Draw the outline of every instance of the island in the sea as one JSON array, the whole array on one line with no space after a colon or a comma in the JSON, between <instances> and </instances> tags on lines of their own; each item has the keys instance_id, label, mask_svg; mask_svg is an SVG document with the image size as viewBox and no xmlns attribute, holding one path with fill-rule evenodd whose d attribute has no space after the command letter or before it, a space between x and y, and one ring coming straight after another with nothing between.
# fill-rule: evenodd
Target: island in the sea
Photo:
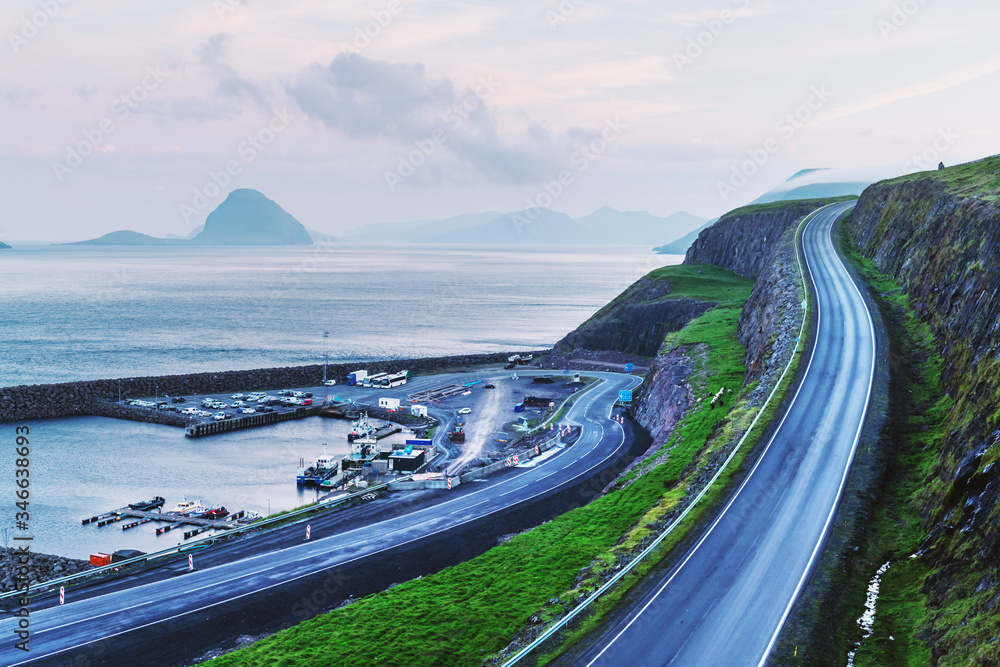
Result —
<instances>
[{"instance_id":1,"label":"island in the sea","mask_svg":"<svg viewBox=\"0 0 1000 667\"><path fill-rule=\"evenodd\" d=\"M160 238L129 230L114 231L95 239L79 242L79 244L98 245L311 245L313 240L306 228L296 219L275 202L257 190L249 189L238 189L231 192L223 203L210 213L202 230L191 239Z\"/></svg>"}]
</instances>

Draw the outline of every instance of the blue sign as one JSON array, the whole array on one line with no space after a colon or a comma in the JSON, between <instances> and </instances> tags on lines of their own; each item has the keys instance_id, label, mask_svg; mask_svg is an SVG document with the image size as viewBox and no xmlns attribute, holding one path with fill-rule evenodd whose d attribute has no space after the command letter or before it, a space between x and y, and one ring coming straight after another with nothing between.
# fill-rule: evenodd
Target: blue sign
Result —
<instances>
[{"instance_id":1,"label":"blue sign","mask_svg":"<svg viewBox=\"0 0 1000 667\"><path fill-rule=\"evenodd\" d=\"M634 364L632 363L627 363L625 369L627 373L632 373L634 369Z\"/></svg>"},{"instance_id":2,"label":"blue sign","mask_svg":"<svg viewBox=\"0 0 1000 667\"><path fill-rule=\"evenodd\" d=\"M626 403L632 403L632 390L620 390L619 395L619 402Z\"/></svg>"}]
</instances>

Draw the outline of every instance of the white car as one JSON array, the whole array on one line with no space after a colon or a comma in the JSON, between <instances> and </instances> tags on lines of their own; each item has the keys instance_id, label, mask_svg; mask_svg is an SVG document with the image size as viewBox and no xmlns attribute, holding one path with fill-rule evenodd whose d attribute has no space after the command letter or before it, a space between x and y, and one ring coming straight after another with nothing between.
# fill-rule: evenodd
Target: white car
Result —
<instances>
[{"instance_id":1,"label":"white car","mask_svg":"<svg viewBox=\"0 0 1000 667\"><path fill-rule=\"evenodd\" d=\"M458 410L458 414L462 414L462 415L466 414L470 414L472 412L471 408L463 408Z\"/></svg>"},{"instance_id":2,"label":"white car","mask_svg":"<svg viewBox=\"0 0 1000 667\"><path fill-rule=\"evenodd\" d=\"M330 379L324 382L324 386L335 386L336 384L336 380L334 379Z\"/></svg>"},{"instance_id":3,"label":"white car","mask_svg":"<svg viewBox=\"0 0 1000 667\"><path fill-rule=\"evenodd\" d=\"M189 407L182 410L181 413L187 415L193 415L200 414L200 410L197 410L199 409L193 407Z\"/></svg>"},{"instance_id":4,"label":"white car","mask_svg":"<svg viewBox=\"0 0 1000 667\"><path fill-rule=\"evenodd\" d=\"M201 410L203 411L199 411L200 416L205 417L212 417L213 415L214 414L209 411Z\"/></svg>"},{"instance_id":5,"label":"white car","mask_svg":"<svg viewBox=\"0 0 1000 667\"><path fill-rule=\"evenodd\" d=\"M218 412L213 415L213 419L217 421L221 421L226 419L226 414L222 412Z\"/></svg>"},{"instance_id":6,"label":"white car","mask_svg":"<svg viewBox=\"0 0 1000 667\"><path fill-rule=\"evenodd\" d=\"M236 400L240 400L246 397L243 393L236 393L231 396L231 399Z\"/></svg>"},{"instance_id":7,"label":"white car","mask_svg":"<svg viewBox=\"0 0 1000 667\"><path fill-rule=\"evenodd\" d=\"M244 401L240 400L235 400L230 406L236 408L240 407L244 407L247 405Z\"/></svg>"},{"instance_id":8,"label":"white car","mask_svg":"<svg viewBox=\"0 0 1000 667\"><path fill-rule=\"evenodd\" d=\"M299 391L296 391L292 392L291 396L298 398L306 397L305 396L305 392Z\"/></svg>"}]
</instances>

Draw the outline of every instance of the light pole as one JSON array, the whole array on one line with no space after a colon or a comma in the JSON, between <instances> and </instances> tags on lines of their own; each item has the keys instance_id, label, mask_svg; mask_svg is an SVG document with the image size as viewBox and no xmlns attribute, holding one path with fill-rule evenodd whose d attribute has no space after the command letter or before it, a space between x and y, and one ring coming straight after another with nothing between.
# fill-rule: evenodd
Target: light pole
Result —
<instances>
[{"instance_id":1,"label":"light pole","mask_svg":"<svg viewBox=\"0 0 1000 667\"><path fill-rule=\"evenodd\" d=\"M271 512L270 511L270 498L267 498L268 506L268 511L267 516L269 517Z\"/></svg>"},{"instance_id":2,"label":"light pole","mask_svg":"<svg viewBox=\"0 0 1000 667\"><path fill-rule=\"evenodd\" d=\"M323 332L324 346L324 368L323 373L324 395L324 405L326 402L328 389L326 384L327 382L328 349L328 338L329 334L328 330Z\"/></svg>"}]
</instances>

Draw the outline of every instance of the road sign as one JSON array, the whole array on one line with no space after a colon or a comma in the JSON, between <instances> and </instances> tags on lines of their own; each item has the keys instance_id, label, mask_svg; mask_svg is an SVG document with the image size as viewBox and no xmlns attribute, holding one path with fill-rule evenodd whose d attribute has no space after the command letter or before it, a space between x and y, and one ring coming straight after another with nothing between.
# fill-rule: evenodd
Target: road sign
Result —
<instances>
[{"instance_id":1,"label":"road sign","mask_svg":"<svg viewBox=\"0 0 1000 667\"><path fill-rule=\"evenodd\" d=\"M311 529L309 525L307 525L306 530L306 540L309 540L310 538Z\"/></svg>"},{"instance_id":2,"label":"road sign","mask_svg":"<svg viewBox=\"0 0 1000 667\"><path fill-rule=\"evenodd\" d=\"M631 403L633 399L632 398L632 394L633 394L632 390L620 390L619 395L619 402L624 403Z\"/></svg>"},{"instance_id":3,"label":"road sign","mask_svg":"<svg viewBox=\"0 0 1000 667\"><path fill-rule=\"evenodd\" d=\"M632 363L627 363L625 367L626 373L632 373L634 369L634 364Z\"/></svg>"},{"instance_id":4,"label":"road sign","mask_svg":"<svg viewBox=\"0 0 1000 667\"><path fill-rule=\"evenodd\" d=\"M64 587L60 586L59 597L59 603L60 605L64 604L65 598L65 591Z\"/></svg>"},{"instance_id":5,"label":"road sign","mask_svg":"<svg viewBox=\"0 0 1000 667\"><path fill-rule=\"evenodd\" d=\"M193 571L194 567L193 566L193 554L189 554L189 571Z\"/></svg>"}]
</instances>

